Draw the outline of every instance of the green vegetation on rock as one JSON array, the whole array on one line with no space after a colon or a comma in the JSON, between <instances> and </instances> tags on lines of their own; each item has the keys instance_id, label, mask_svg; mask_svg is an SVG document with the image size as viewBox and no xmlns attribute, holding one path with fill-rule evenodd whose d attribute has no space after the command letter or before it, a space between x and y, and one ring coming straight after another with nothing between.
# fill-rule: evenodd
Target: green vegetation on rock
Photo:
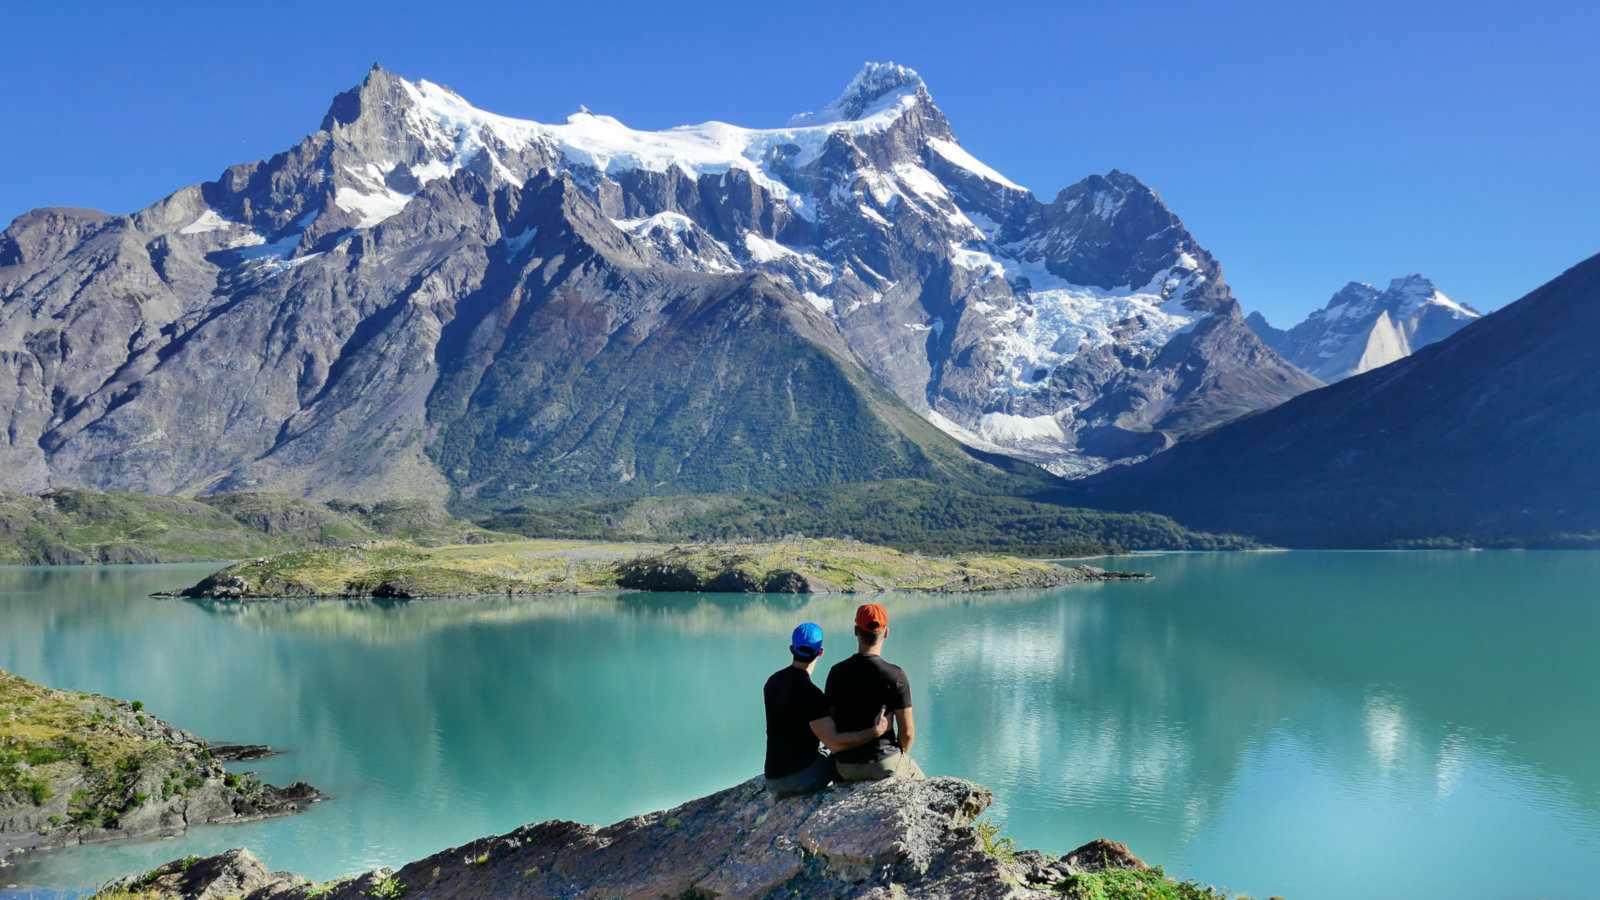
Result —
<instances>
[{"instance_id":1,"label":"green vegetation on rock","mask_svg":"<svg viewBox=\"0 0 1600 900\"><path fill-rule=\"evenodd\" d=\"M421 501L398 500L367 504L334 501L325 504L278 495L245 493L215 495L197 499L77 490L56 490L38 496L0 492L0 563L55 564L154 562L237 559L293 550L390 537L431 545L490 541L505 538L454 518L437 506Z\"/></svg>"},{"instance_id":2,"label":"green vegetation on rock","mask_svg":"<svg viewBox=\"0 0 1600 900\"><path fill-rule=\"evenodd\" d=\"M141 705L91 694L47 688L0 669L0 857L8 852L95 840L178 832L190 823L244 820L295 811L319 795L304 784L282 791L262 783L255 775L227 773L206 743L140 711Z\"/></svg>"},{"instance_id":3,"label":"green vegetation on rock","mask_svg":"<svg viewBox=\"0 0 1600 900\"><path fill-rule=\"evenodd\" d=\"M1103 870L1072 875L1061 885L1062 895L1070 900L1227 900L1227 895L1216 890L1190 881L1177 881L1166 876L1160 868L1136 869L1109 868Z\"/></svg>"}]
</instances>

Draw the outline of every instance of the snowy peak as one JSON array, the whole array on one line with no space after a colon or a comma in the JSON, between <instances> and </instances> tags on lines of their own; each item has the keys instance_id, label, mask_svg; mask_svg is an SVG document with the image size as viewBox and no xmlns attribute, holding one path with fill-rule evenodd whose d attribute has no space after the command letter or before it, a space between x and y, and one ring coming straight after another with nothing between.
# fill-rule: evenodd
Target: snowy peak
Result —
<instances>
[{"instance_id":1,"label":"snowy peak","mask_svg":"<svg viewBox=\"0 0 1600 900\"><path fill-rule=\"evenodd\" d=\"M1427 278L1419 274L1414 274L1393 279L1384 294L1393 298L1393 309L1403 317L1413 316L1426 307L1436 307L1454 318L1471 319L1481 317L1481 313L1467 305L1456 302L1441 291Z\"/></svg>"},{"instance_id":2,"label":"snowy peak","mask_svg":"<svg viewBox=\"0 0 1600 900\"><path fill-rule=\"evenodd\" d=\"M799 114L790 119L790 126L806 126L845 121L856 121L885 110L913 105L919 98L932 102L924 82L914 69L892 62L867 62L851 80L837 99L819 111Z\"/></svg>"},{"instance_id":3,"label":"snowy peak","mask_svg":"<svg viewBox=\"0 0 1600 900\"><path fill-rule=\"evenodd\" d=\"M1324 309L1312 315L1346 319L1358 319L1386 312L1396 320L1408 319L1416 316L1427 307L1436 307L1440 312L1456 318L1467 319L1476 318L1482 315L1469 306L1456 302L1437 288L1431 280L1419 273L1392 279L1385 290L1380 291L1372 285L1362 282L1350 282L1330 299Z\"/></svg>"},{"instance_id":4,"label":"snowy peak","mask_svg":"<svg viewBox=\"0 0 1600 900\"><path fill-rule=\"evenodd\" d=\"M1257 314L1246 321L1269 344L1296 365L1326 381L1333 382L1396 361L1429 344L1442 340L1482 315L1475 310L1448 297L1423 275L1413 274L1392 279L1387 288L1381 291L1371 284L1351 281L1333 295L1325 307L1311 313L1306 320L1285 332L1273 328Z\"/></svg>"}]
</instances>

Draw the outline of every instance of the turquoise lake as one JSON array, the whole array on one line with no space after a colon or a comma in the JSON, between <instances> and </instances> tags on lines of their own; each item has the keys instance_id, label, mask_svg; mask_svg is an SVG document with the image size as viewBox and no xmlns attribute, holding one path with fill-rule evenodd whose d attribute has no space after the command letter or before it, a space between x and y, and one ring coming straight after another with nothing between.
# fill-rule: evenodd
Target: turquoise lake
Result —
<instances>
[{"instance_id":1,"label":"turquoise lake","mask_svg":"<svg viewBox=\"0 0 1600 900\"><path fill-rule=\"evenodd\" d=\"M928 772L975 779L996 793L989 815L1022 845L1060 853L1096 836L1114 837L1171 873L1261 897L1447 896L1458 897L1594 897L1600 848L1600 553L1292 553L1150 555L1113 564L1155 572L1157 580L985 596L888 595L892 631L884 654L909 672L918 722L917 758ZM0 568L0 666L49 685L142 700L152 713L211 740L273 744L286 755L242 766L278 784L305 779L333 797L299 818L197 829L180 839L69 850L0 870L0 887L81 888L182 855L248 845L271 866L321 878L402 862L536 819L561 818L602 824L708 793L758 774L762 758L761 682L784 663L788 629L811 618L831 637L822 667L846 654L854 598L633 594L517 600L281 603L226 609L146 595L192 583L215 565L68 569Z\"/></svg>"}]
</instances>

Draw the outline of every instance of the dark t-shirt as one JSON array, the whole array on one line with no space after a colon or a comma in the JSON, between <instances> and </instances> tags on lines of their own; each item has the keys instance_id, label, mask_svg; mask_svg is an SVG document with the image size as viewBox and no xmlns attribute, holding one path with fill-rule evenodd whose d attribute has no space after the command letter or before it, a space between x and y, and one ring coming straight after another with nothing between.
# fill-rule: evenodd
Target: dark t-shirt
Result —
<instances>
[{"instance_id":1,"label":"dark t-shirt","mask_svg":"<svg viewBox=\"0 0 1600 900\"><path fill-rule=\"evenodd\" d=\"M911 707L912 701L909 683L903 670L877 656L857 654L834 665L827 676L826 693L837 730L842 733L872 728L880 709L889 714L889 730L876 741L860 747L835 754L835 759L842 762L868 762L889 755L899 748L893 713Z\"/></svg>"},{"instance_id":2,"label":"dark t-shirt","mask_svg":"<svg viewBox=\"0 0 1600 900\"><path fill-rule=\"evenodd\" d=\"M802 771L818 759L820 742L808 723L829 716L828 702L823 692L815 686L807 672L789 665L768 678L764 687L767 742L764 772L767 778L778 778Z\"/></svg>"}]
</instances>

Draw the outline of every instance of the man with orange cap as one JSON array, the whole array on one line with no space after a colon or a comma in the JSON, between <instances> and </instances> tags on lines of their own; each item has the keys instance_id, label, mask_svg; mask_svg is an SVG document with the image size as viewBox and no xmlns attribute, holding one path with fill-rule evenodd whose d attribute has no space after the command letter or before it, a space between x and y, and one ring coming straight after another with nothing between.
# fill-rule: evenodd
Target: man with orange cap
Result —
<instances>
[{"instance_id":1,"label":"man with orange cap","mask_svg":"<svg viewBox=\"0 0 1600 900\"><path fill-rule=\"evenodd\" d=\"M828 674L825 692L832 709L832 717L839 730L854 730L870 726L885 710L894 718L883 736L862 746L833 754L835 768L841 780L873 780L887 778L899 773L910 775L920 774L908 754L915 738L910 685L903 670L881 658L882 644L889 634L887 610L879 604L870 603L859 606L854 622L859 652L833 666Z\"/></svg>"}]
</instances>

